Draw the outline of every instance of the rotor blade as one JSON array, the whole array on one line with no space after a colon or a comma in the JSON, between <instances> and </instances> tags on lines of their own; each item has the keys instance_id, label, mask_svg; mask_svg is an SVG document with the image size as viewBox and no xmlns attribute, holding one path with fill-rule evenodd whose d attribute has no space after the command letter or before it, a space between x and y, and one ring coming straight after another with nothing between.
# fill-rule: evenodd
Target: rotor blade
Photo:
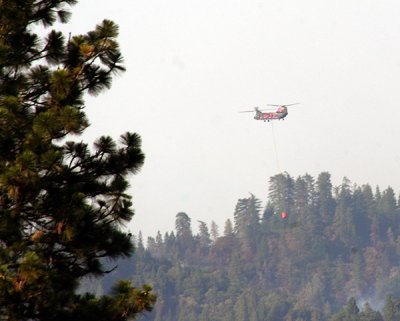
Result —
<instances>
[{"instance_id":1,"label":"rotor blade","mask_svg":"<svg viewBox=\"0 0 400 321\"><path fill-rule=\"evenodd\" d=\"M273 108L258 109L257 107L257 109L245 111L239 111L239 113L255 112L260 111L275 111L276 109L277 108L271 109Z\"/></svg>"},{"instance_id":2,"label":"rotor blade","mask_svg":"<svg viewBox=\"0 0 400 321\"><path fill-rule=\"evenodd\" d=\"M271 104L267 104L268 106L281 107L286 107L296 105L301 103L294 103L292 104L285 104L287 105L283 104L279 105Z\"/></svg>"},{"instance_id":3,"label":"rotor blade","mask_svg":"<svg viewBox=\"0 0 400 321\"><path fill-rule=\"evenodd\" d=\"M260 109L257 108L259 107L254 107L254 109L253 110L243 111L239 111L239 113L255 112Z\"/></svg>"}]
</instances>

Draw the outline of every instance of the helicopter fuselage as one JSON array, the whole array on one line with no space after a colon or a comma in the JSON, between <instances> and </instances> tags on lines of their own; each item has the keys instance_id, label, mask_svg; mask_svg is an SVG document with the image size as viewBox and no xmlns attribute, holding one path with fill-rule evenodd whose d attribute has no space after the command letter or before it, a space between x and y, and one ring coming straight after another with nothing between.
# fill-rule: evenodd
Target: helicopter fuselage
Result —
<instances>
[{"instance_id":1,"label":"helicopter fuselage","mask_svg":"<svg viewBox=\"0 0 400 321\"><path fill-rule=\"evenodd\" d=\"M287 108L283 106L284 107L279 107L276 112L262 112L258 110L256 110L256 114L253 119L267 121L276 120L280 120L285 118L288 114Z\"/></svg>"},{"instance_id":2,"label":"helicopter fuselage","mask_svg":"<svg viewBox=\"0 0 400 321\"><path fill-rule=\"evenodd\" d=\"M266 112L264 112L265 109L260 109L257 107L254 108L254 111L248 110L239 112L243 113L255 112L254 120L263 120L264 122L269 121L267 122L274 120L281 120L285 118L288 114L288 108L286 107L299 104L300 103L293 103L295 104L283 105L276 105L268 104L268 106L274 106L278 108L274 111Z\"/></svg>"}]
</instances>

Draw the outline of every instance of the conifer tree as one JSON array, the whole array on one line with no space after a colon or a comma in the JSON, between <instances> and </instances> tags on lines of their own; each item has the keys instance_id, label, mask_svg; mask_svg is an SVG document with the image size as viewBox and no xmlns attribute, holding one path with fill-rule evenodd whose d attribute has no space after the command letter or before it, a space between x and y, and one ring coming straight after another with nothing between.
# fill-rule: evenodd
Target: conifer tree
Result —
<instances>
[{"instance_id":1,"label":"conifer tree","mask_svg":"<svg viewBox=\"0 0 400 321\"><path fill-rule=\"evenodd\" d=\"M239 238L245 238L251 235L254 236L258 232L260 221L260 217L261 201L251 194L250 198L239 199L236 205L234 215L234 219L235 225L234 230Z\"/></svg>"},{"instance_id":2,"label":"conifer tree","mask_svg":"<svg viewBox=\"0 0 400 321\"><path fill-rule=\"evenodd\" d=\"M228 219L225 221L224 232L224 236L232 236L233 234L233 230L232 223L230 219Z\"/></svg>"},{"instance_id":3,"label":"conifer tree","mask_svg":"<svg viewBox=\"0 0 400 321\"><path fill-rule=\"evenodd\" d=\"M400 316L400 301L394 299L391 295L386 298L385 304L383 308L383 312L384 320L387 321L392 321L399 320Z\"/></svg>"},{"instance_id":4,"label":"conifer tree","mask_svg":"<svg viewBox=\"0 0 400 321\"><path fill-rule=\"evenodd\" d=\"M368 303L366 303L363 308L362 312L360 314L360 321L384 321L380 312L376 311L373 310Z\"/></svg>"},{"instance_id":5,"label":"conifer tree","mask_svg":"<svg viewBox=\"0 0 400 321\"><path fill-rule=\"evenodd\" d=\"M337 313L329 320L332 321L359 321L359 309L357 305L356 301L354 298L350 298L346 305Z\"/></svg>"},{"instance_id":6,"label":"conifer tree","mask_svg":"<svg viewBox=\"0 0 400 321\"><path fill-rule=\"evenodd\" d=\"M199 222L199 229L198 240L201 250L207 252L209 247L211 243L211 239L210 234L208 230L208 228L205 222L201 221L197 221Z\"/></svg>"},{"instance_id":7,"label":"conifer tree","mask_svg":"<svg viewBox=\"0 0 400 321\"><path fill-rule=\"evenodd\" d=\"M335 209L335 204L334 200L332 196L332 185L329 172L321 172L318 177L316 183L317 197L317 205L321 219L325 226L331 223Z\"/></svg>"},{"instance_id":8,"label":"conifer tree","mask_svg":"<svg viewBox=\"0 0 400 321\"><path fill-rule=\"evenodd\" d=\"M56 21L67 22L70 8L77 0L47 0L37 1L15 0L0 0L0 299L0 319L12 321L35 320L125 320L151 308L155 298L146 285L143 289L134 288L129 282L122 282L115 286L111 295L98 298L88 295L79 296L75 292L82 278L88 276L101 276L106 272L102 264L102 258L116 258L130 255L133 250L132 239L121 228L121 224L129 221L133 215L130 196L126 192L128 186L127 175L139 171L144 159L139 135L132 133L122 134L119 145L111 137L100 137L91 150L86 143L69 141L71 134L80 135L88 125L84 109L84 94L97 94L110 87L113 74L124 70L117 40L118 28L112 21L105 20L92 31L66 39L62 33L51 29L43 39L33 28L41 24L47 31Z\"/></svg>"},{"instance_id":9,"label":"conifer tree","mask_svg":"<svg viewBox=\"0 0 400 321\"><path fill-rule=\"evenodd\" d=\"M175 224L176 234L177 243L179 251L179 256L184 257L186 253L191 253L193 249L193 235L191 227L191 218L187 214L183 212L179 212L176 216Z\"/></svg>"},{"instance_id":10,"label":"conifer tree","mask_svg":"<svg viewBox=\"0 0 400 321\"><path fill-rule=\"evenodd\" d=\"M358 240L357 240L354 222L353 203L352 204L353 198L352 192L350 188L350 181L345 177L342 184L338 190L337 200L337 204L335 212L333 227L336 239L340 240L345 245L349 247L354 247L358 245Z\"/></svg>"},{"instance_id":11,"label":"conifer tree","mask_svg":"<svg viewBox=\"0 0 400 321\"><path fill-rule=\"evenodd\" d=\"M287 173L286 173L276 175L271 177L269 181L269 200L277 212L277 213L286 212L290 213L292 209L293 205L294 181L292 177Z\"/></svg>"},{"instance_id":12,"label":"conifer tree","mask_svg":"<svg viewBox=\"0 0 400 321\"><path fill-rule=\"evenodd\" d=\"M251 194L250 198L240 199L238 201L235 209L234 216L235 227L234 229L235 233L239 240L241 245L241 251L244 257L248 257L252 255L256 247L256 244L258 240L258 236L260 229L260 217L261 201Z\"/></svg>"},{"instance_id":13,"label":"conifer tree","mask_svg":"<svg viewBox=\"0 0 400 321\"><path fill-rule=\"evenodd\" d=\"M217 224L216 225L215 221L213 221L211 222L210 233L211 239L214 243L216 241L219 236L219 228Z\"/></svg>"}]
</instances>

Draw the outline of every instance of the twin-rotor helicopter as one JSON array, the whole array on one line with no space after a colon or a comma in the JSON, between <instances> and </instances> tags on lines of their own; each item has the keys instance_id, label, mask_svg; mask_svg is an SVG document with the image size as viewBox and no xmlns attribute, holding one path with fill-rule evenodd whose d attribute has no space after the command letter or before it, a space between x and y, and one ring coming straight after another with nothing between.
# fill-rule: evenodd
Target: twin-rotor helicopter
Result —
<instances>
[{"instance_id":1,"label":"twin-rotor helicopter","mask_svg":"<svg viewBox=\"0 0 400 321\"><path fill-rule=\"evenodd\" d=\"M288 114L288 109L287 107L299 104L300 103L292 103L294 104L281 105L277 105L269 104L266 106L277 107L277 109L272 109L275 110L276 111L267 112L263 112L270 109L260 109L257 107L254 108L254 110L242 111L241 112L241 113L254 112L256 113L254 117L255 120L259 120L268 121L268 122L274 120L283 120Z\"/></svg>"}]
</instances>

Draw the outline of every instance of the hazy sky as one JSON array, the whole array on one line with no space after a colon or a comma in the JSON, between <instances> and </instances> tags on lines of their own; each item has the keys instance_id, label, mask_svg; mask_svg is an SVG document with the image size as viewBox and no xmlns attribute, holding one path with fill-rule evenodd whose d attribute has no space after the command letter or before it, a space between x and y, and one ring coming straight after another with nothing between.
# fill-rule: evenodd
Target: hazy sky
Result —
<instances>
[{"instance_id":1,"label":"hazy sky","mask_svg":"<svg viewBox=\"0 0 400 321\"><path fill-rule=\"evenodd\" d=\"M146 161L142 171L131 179L135 214L131 227L133 233L142 230L145 236L174 229L175 215L182 210L191 217L193 230L197 231L197 220L217 222L222 233L225 220L231 218L238 198L248 197L250 191L265 202L267 195L269 177L285 170L294 177L308 173L315 177L322 171L330 171L334 185L339 185L344 175L359 185L367 183L385 188L390 185L398 192L400 188L400 152L399 147L400 127L400 2L396 0L338 0L334 1L300 0L196 0L85 0L74 7L71 21L62 30L78 34L90 30L104 18L113 19L120 27L120 42L128 71L115 80L110 91L97 97L87 99L87 113L92 124L83 138L89 142L101 135L110 135L116 138L126 131L138 132L142 137ZM253 120L253 113L241 114L237 112L268 104L287 104L302 102L290 110L285 121L270 123ZM277 154L275 154L273 133L276 139Z\"/></svg>"}]
</instances>

